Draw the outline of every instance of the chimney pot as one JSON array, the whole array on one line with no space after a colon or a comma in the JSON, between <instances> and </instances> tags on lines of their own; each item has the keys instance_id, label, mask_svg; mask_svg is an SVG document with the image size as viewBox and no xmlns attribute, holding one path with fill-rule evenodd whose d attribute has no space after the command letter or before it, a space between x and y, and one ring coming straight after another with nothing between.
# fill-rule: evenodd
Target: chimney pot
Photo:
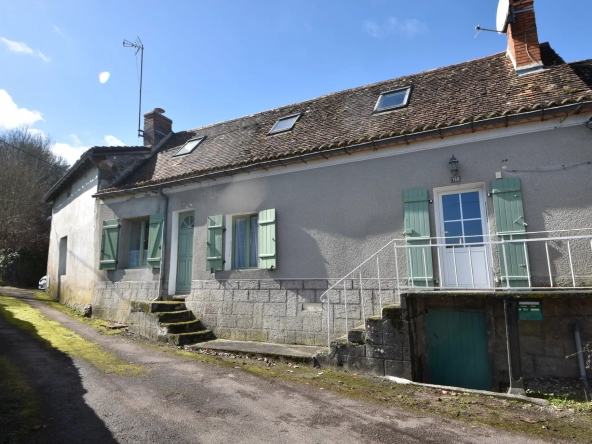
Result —
<instances>
[{"instance_id":1,"label":"chimney pot","mask_svg":"<svg viewBox=\"0 0 592 444\"><path fill-rule=\"evenodd\" d=\"M152 111L144 114L144 129L143 133L144 141L144 146L153 148L168 134L172 131L172 120L165 116L164 115L165 110L161 108L156 108Z\"/></svg>"}]
</instances>

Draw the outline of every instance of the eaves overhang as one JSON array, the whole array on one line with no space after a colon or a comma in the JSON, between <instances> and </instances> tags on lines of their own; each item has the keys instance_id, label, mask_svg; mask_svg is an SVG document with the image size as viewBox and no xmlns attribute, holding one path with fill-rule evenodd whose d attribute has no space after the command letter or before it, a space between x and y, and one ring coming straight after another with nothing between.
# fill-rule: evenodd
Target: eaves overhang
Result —
<instances>
[{"instance_id":1,"label":"eaves overhang","mask_svg":"<svg viewBox=\"0 0 592 444\"><path fill-rule=\"evenodd\" d=\"M172 177L150 183L116 189L105 189L93 195L93 197L104 198L129 195L182 185L210 180L214 181L218 178L232 176L257 170L266 170L270 168L296 163L300 163L323 158L327 159L334 156L369 150L376 150L402 144L410 144L417 141L456 135L484 130L490 127L508 126L512 124L531 122L535 119L545 120L579 113L585 110L592 110L592 96L584 96L564 104L549 103L545 105L538 105L528 108L524 107L514 111L503 112L495 115L484 115L461 119L457 122L432 126L417 127L397 134L384 134L374 138L337 142L311 149L294 150L291 154L270 159L254 159L241 164L213 170L197 171L181 176Z\"/></svg>"}]
</instances>

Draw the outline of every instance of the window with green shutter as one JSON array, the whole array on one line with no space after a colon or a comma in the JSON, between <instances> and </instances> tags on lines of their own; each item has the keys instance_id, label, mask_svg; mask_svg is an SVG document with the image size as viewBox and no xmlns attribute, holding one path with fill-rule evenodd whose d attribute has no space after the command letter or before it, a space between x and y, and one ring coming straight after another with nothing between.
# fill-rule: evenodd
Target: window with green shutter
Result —
<instances>
[{"instance_id":1,"label":"window with green shutter","mask_svg":"<svg viewBox=\"0 0 592 444\"><path fill-rule=\"evenodd\" d=\"M224 228L222 215L218 215L216 216L208 216L207 221L207 243L206 254L207 270L212 272L222 270L224 261L223 258L223 234Z\"/></svg>"},{"instance_id":2,"label":"window with green shutter","mask_svg":"<svg viewBox=\"0 0 592 444\"><path fill-rule=\"evenodd\" d=\"M117 266L117 256L119 233L119 220L109 220L103 221L101 249L99 269L104 270L115 270Z\"/></svg>"},{"instance_id":3,"label":"window with green shutter","mask_svg":"<svg viewBox=\"0 0 592 444\"><path fill-rule=\"evenodd\" d=\"M162 241L164 221L164 214L155 214L150 216L149 221L149 225L147 257L147 264L153 268L160 268Z\"/></svg>"},{"instance_id":4,"label":"window with green shutter","mask_svg":"<svg viewBox=\"0 0 592 444\"><path fill-rule=\"evenodd\" d=\"M432 254L430 245L429 200L427 189L412 189L403 191L404 211L404 229L407 248L407 265L408 285L414 287L434 287L434 281L432 259Z\"/></svg>"},{"instance_id":5,"label":"window with green shutter","mask_svg":"<svg viewBox=\"0 0 592 444\"><path fill-rule=\"evenodd\" d=\"M524 217L520 178L506 178L492 180L492 193L498 240L508 241L526 239L526 225ZM500 277L502 286L517 287L529 287L528 264L528 253L526 243L522 242L499 243Z\"/></svg>"},{"instance_id":6,"label":"window with green shutter","mask_svg":"<svg viewBox=\"0 0 592 444\"><path fill-rule=\"evenodd\" d=\"M259 251L258 255L259 259L259 268L272 270L277 268L276 243L276 214L275 209L267 209L259 212L258 217L259 231L258 235L259 239Z\"/></svg>"}]
</instances>

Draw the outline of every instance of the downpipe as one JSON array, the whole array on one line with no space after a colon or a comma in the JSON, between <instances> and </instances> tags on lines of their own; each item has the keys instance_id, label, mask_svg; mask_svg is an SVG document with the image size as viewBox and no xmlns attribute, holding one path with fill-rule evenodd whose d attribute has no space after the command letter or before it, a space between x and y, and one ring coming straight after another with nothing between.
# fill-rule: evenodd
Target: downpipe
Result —
<instances>
[{"instance_id":1,"label":"downpipe","mask_svg":"<svg viewBox=\"0 0 592 444\"><path fill-rule=\"evenodd\" d=\"M580 371L581 378L584 386L586 401L590 400L592 396L592 393L590 393L583 354L582 346L578 323L574 323L574 334L577 354Z\"/></svg>"},{"instance_id":2,"label":"downpipe","mask_svg":"<svg viewBox=\"0 0 592 444\"><path fill-rule=\"evenodd\" d=\"M158 295L153 301L163 299L162 291L163 291L165 276L166 252L166 244L167 222L168 212L169 198L163 191L162 185L158 190L160 195L162 196L164 200L163 223L162 227L161 248L160 273L158 289Z\"/></svg>"}]
</instances>

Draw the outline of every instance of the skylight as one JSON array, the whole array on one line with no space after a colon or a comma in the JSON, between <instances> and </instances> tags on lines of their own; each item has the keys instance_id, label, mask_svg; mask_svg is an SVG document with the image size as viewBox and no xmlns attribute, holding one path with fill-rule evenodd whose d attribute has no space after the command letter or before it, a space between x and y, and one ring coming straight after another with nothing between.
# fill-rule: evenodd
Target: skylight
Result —
<instances>
[{"instance_id":1,"label":"skylight","mask_svg":"<svg viewBox=\"0 0 592 444\"><path fill-rule=\"evenodd\" d=\"M405 106L408 104L409 96L411 88L409 87L399 89L385 92L382 92L378 100L374 109L374 112L378 112L397 108Z\"/></svg>"},{"instance_id":2,"label":"skylight","mask_svg":"<svg viewBox=\"0 0 592 444\"><path fill-rule=\"evenodd\" d=\"M192 152L205 138L205 136L201 137L192 139L186 142L181 149L174 154L173 157L176 157L188 154Z\"/></svg>"},{"instance_id":3,"label":"skylight","mask_svg":"<svg viewBox=\"0 0 592 444\"><path fill-rule=\"evenodd\" d=\"M296 122L299 118L301 114L295 114L278 119L278 120L268 134L273 134L291 130Z\"/></svg>"}]
</instances>

